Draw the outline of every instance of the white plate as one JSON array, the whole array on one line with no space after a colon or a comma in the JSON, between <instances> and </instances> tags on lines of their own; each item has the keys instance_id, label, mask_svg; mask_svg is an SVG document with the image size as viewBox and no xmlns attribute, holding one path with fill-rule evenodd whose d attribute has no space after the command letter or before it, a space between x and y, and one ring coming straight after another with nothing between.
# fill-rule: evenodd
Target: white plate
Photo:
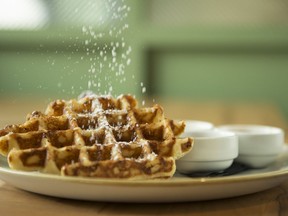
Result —
<instances>
[{"instance_id":1,"label":"white plate","mask_svg":"<svg viewBox=\"0 0 288 216\"><path fill-rule=\"evenodd\" d=\"M196 178L191 178L183 176L176 176L171 179L167 180L132 181L122 180L113 180L95 179L71 177L64 177L33 172L22 172L9 169L6 162L2 158L0 165L0 178L9 184L21 189L41 194L58 197L85 200L120 202L170 202L193 201L207 200L233 197L262 191L276 186L288 179L288 153L285 151L274 164L264 169L256 169L244 172L240 174L232 176L224 177Z\"/></svg>"}]
</instances>

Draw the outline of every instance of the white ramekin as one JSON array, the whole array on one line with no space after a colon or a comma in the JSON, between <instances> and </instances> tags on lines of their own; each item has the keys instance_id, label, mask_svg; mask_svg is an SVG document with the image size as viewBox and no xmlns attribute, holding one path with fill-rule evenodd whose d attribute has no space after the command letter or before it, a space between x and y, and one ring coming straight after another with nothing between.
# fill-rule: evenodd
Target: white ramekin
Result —
<instances>
[{"instance_id":1,"label":"white ramekin","mask_svg":"<svg viewBox=\"0 0 288 216\"><path fill-rule=\"evenodd\" d=\"M238 155L238 140L235 133L216 130L208 130L206 131L190 132L192 133L188 134L194 138L194 144L192 150L187 154L183 157L176 161L177 169L180 173L188 174L194 172L219 171L227 168L231 165L233 161Z\"/></svg>"},{"instance_id":2,"label":"white ramekin","mask_svg":"<svg viewBox=\"0 0 288 216\"><path fill-rule=\"evenodd\" d=\"M204 121L192 120L185 120L185 129L183 134L181 135L184 137L191 137L191 133L196 132L211 130L215 127L214 126L212 123Z\"/></svg>"},{"instance_id":3,"label":"white ramekin","mask_svg":"<svg viewBox=\"0 0 288 216\"><path fill-rule=\"evenodd\" d=\"M266 166L275 161L284 148L284 133L282 129L275 127L266 126L260 125L224 125L217 127L219 130L233 132L236 134L239 140L239 155L236 161L243 163L250 166L254 168L261 168Z\"/></svg>"}]
</instances>

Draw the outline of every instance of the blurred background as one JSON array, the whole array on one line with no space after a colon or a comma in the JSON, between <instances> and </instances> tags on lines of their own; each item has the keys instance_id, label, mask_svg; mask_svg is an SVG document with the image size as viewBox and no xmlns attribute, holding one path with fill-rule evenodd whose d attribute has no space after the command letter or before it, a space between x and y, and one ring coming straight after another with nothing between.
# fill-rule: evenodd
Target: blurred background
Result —
<instances>
[{"instance_id":1,"label":"blurred background","mask_svg":"<svg viewBox=\"0 0 288 216\"><path fill-rule=\"evenodd\" d=\"M288 0L217 0L179 0L175 1L159 0L34 0L0 0L0 100L11 101L11 103L17 99L34 98L45 101L58 98L68 98L77 96L84 90L89 89L102 94L110 92L114 95L126 93L134 94L138 97L178 99L189 101L260 102L274 103L279 107L288 118Z\"/></svg>"}]
</instances>

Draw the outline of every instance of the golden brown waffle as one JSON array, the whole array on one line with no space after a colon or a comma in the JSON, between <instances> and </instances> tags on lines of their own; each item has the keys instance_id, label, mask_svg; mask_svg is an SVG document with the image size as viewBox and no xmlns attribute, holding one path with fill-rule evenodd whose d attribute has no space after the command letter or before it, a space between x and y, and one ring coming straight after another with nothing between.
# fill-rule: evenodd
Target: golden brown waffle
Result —
<instances>
[{"instance_id":1,"label":"golden brown waffle","mask_svg":"<svg viewBox=\"0 0 288 216\"><path fill-rule=\"evenodd\" d=\"M173 176L175 169L175 160L187 153L192 147L193 140L189 138L177 138L183 131L185 126L183 122L175 122L164 117L163 110L159 105L148 108L137 108L137 101L131 95L124 95L114 98L107 96L100 96L90 95L77 100L64 101L58 100L48 105L45 114L36 111L27 116L27 121L21 125L10 125L0 131L0 154L7 156L9 165L12 169L28 171L38 171L46 173L60 174L66 176L75 176L113 178L143 179L148 178L165 178Z\"/></svg>"}]
</instances>

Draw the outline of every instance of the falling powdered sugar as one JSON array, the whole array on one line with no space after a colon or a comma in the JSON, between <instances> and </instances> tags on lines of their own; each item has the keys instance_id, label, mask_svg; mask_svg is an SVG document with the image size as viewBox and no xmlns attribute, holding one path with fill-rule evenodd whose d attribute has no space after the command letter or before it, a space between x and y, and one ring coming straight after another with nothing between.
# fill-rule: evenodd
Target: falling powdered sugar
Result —
<instances>
[{"instance_id":1,"label":"falling powdered sugar","mask_svg":"<svg viewBox=\"0 0 288 216\"><path fill-rule=\"evenodd\" d=\"M107 17L102 17L99 20L103 28L99 28L90 25L82 27L82 32L85 37L84 46L85 46L86 56L81 59L90 60L90 66L85 78L88 79L87 84L87 88L99 94L108 94L112 95L114 88L115 82L119 84L126 82L125 70L131 63L131 59L130 57L132 50L131 46L127 45L125 38L125 33L129 27L126 19L131 9L126 3L126 0L106 0L108 1L103 1L105 13L102 14L107 14ZM110 43L106 41L110 39ZM101 29L101 32L98 30Z\"/></svg>"}]
</instances>

